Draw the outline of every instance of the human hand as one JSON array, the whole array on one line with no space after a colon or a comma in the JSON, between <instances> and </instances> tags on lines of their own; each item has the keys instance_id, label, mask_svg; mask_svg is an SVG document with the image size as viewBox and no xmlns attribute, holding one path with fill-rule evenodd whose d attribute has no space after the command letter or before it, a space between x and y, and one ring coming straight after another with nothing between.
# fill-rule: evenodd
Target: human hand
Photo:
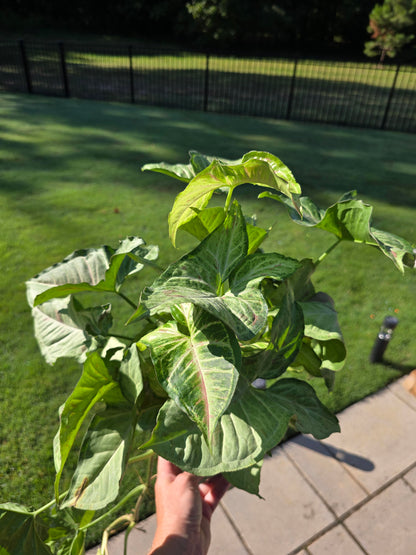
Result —
<instances>
[{"instance_id":1,"label":"human hand","mask_svg":"<svg viewBox=\"0 0 416 555\"><path fill-rule=\"evenodd\" d=\"M229 483L220 474L201 483L200 477L182 471L171 462L159 457L157 478L155 488L157 527L150 555L206 555L211 540L210 525L211 517L220 500L229 487Z\"/></svg>"}]
</instances>

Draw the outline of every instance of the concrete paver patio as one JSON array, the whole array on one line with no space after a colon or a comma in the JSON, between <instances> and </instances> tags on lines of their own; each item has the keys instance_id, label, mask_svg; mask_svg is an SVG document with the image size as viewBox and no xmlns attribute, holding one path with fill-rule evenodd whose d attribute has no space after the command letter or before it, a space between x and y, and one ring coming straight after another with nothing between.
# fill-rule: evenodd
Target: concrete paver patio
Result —
<instances>
[{"instance_id":1,"label":"concrete paver patio","mask_svg":"<svg viewBox=\"0 0 416 555\"><path fill-rule=\"evenodd\" d=\"M237 489L228 492L213 517L211 555L296 555L353 555L358 554L381 555L416 555L416 398L406 391L401 379L378 393L369 397L338 414L342 431L323 441L300 435L278 447L263 465L260 492L264 500ZM151 546L156 518L152 516L136 526L129 538L128 555L146 555ZM123 555L123 536L111 538L109 549L110 555ZM92 555L97 550L91 549L87 555Z\"/></svg>"}]
</instances>

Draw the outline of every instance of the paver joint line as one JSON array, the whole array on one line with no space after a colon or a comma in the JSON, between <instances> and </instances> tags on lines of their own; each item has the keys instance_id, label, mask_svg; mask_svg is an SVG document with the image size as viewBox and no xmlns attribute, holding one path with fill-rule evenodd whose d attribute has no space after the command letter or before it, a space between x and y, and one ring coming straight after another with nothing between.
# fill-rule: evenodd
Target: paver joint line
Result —
<instances>
[{"instance_id":1,"label":"paver joint line","mask_svg":"<svg viewBox=\"0 0 416 555\"><path fill-rule=\"evenodd\" d=\"M247 543L244 537L238 527L235 521L228 510L224 504L220 501L220 506L229 522L232 527L237 535L248 555L255 555L248 544Z\"/></svg>"},{"instance_id":2,"label":"paver joint line","mask_svg":"<svg viewBox=\"0 0 416 555\"><path fill-rule=\"evenodd\" d=\"M289 553L287 555L296 555L307 548L312 543L337 526L342 525L353 539L356 541L365 554L367 553L361 545L344 524L344 521L393 484L403 478L407 473L416 468L416 461L405 469L389 480L375 491L371 493L364 499L352 507L347 511L338 517L335 515L335 521L325 527L319 532L311 537ZM307 478L303 476L310 486L311 484ZM321 498L319 492L315 491L320 498ZM335 514L333 510L331 509L331 513Z\"/></svg>"}]
</instances>

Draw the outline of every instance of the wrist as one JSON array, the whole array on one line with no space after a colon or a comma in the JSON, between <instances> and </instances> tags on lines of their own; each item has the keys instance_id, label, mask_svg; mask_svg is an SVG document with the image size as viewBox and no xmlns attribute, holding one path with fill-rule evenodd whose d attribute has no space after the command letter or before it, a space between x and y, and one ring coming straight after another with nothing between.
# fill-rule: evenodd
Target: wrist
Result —
<instances>
[{"instance_id":1,"label":"wrist","mask_svg":"<svg viewBox=\"0 0 416 555\"><path fill-rule=\"evenodd\" d=\"M201 555L198 551L195 550L196 546L192 539L185 536L181 536L177 534L170 534L166 535L161 533L159 535L157 531L150 551L148 555Z\"/></svg>"}]
</instances>

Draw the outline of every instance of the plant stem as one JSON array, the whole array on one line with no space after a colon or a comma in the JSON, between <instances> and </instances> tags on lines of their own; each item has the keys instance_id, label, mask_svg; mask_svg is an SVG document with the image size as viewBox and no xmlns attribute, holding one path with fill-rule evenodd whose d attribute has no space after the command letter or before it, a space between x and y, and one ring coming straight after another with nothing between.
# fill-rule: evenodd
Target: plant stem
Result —
<instances>
[{"instance_id":1,"label":"plant stem","mask_svg":"<svg viewBox=\"0 0 416 555\"><path fill-rule=\"evenodd\" d=\"M145 488L143 492L139 497L133 512L133 518L134 522L139 522L139 516L141 503L144 497L147 493L149 489L152 478L152 472L153 462L155 457L154 453L148 458L147 470L146 475Z\"/></svg>"},{"instance_id":2,"label":"plant stem","mask_svg":"<svg viewBox=\"0 0 416 555\"><path fill-rule=\"evenodd\" d=\"M224 208L225 212L228 212L231 202L233 192L234 188L232 187L230 187L228 192Z\"/></svg>"},{"instance_id":3,"label":"plant stem","mask_svg":"<svg viewBox=\"0 0 416 555\"><path fill-rule=\"evenodd\" d=\"M148 458L152 456L154 452L152 452L154 451L150 449L139 455L135 457L132 457L129 459L127 464L132 464Z\"/></svg>"},{"instance_id":4,"label":"plant stem","mask_svg":"<svg viewBox=\"0 0 416 555\"><path fill-rule=\"evenodd\" d=\"M131 306L135 309L137 308L137 304L136 304L127 297L127 296L120 292L117 292L117 294Z\"/></svg>"},{"instance_id":5,"label":"plant stem","mask_svg":"<svg viewBox=\"0 0 416 555\"><path fill-rule=\"evenodd\" d=\"M56 505L56 499L53 499L53 500L38 509L32 513L35 516L48 509L55 505ZM59 500L66 496L69 490L68 490L64 492L59 496Z\"/></svg>"},{"instance_id":6,"label":"plant stem","mask_svg":"<svg viewBox=\"0 0 416 555\"><path fill-rule=\"evenodd\" d=\"M124 548L123 555L127 555L127 552L128 538L131 531L134 527L136 523L135 523L134 519L128 526L126 530L125 529L124 542Z\"/></svg>"},{"instance_id":7,"label":"plant stem","mask_svg":"<svg viewBox=\"0 0 416 555\"><path fill-rule=\"evenodd\" d=\"M112 513L116 511L130 499L138 494L142 495L143 491L145 488L145 484L141 484L135 488L128 493L121 501L114 506L110 508L110 510L91 522L79 528L83 531L88 529L97 524L108 516ZM108 527L110 528L117 523L118 519L117 519Z\"/></svg>"},{"instance_id":8,"label":"plant stem","mask_svg":"<svg viewBox=\"0 0 416 555\"><path fill-rule=\"evenodd\" d=\"M104 553L104 555L108 555L108 542L109 536L111 531L120 524L126 522L132 523L132 516L130 515L123 515L110 524L104 531L102 538L101 549L101 553ZM133 524L134 526L134 521Z\"/></svg>"},{"instance_id":9,"label":"plant stem","mask_svg":"<svg viewBox=\"0 0 416 555\"><path fill-rule=\"evenodd\" d=\"M323 252L315 262L314 264L316 268L321 262L322 262L331 251L335 249L342 240L343 239L338 239L335 243L330 246L325 252Z\"/></svg>"}]
</instances>

